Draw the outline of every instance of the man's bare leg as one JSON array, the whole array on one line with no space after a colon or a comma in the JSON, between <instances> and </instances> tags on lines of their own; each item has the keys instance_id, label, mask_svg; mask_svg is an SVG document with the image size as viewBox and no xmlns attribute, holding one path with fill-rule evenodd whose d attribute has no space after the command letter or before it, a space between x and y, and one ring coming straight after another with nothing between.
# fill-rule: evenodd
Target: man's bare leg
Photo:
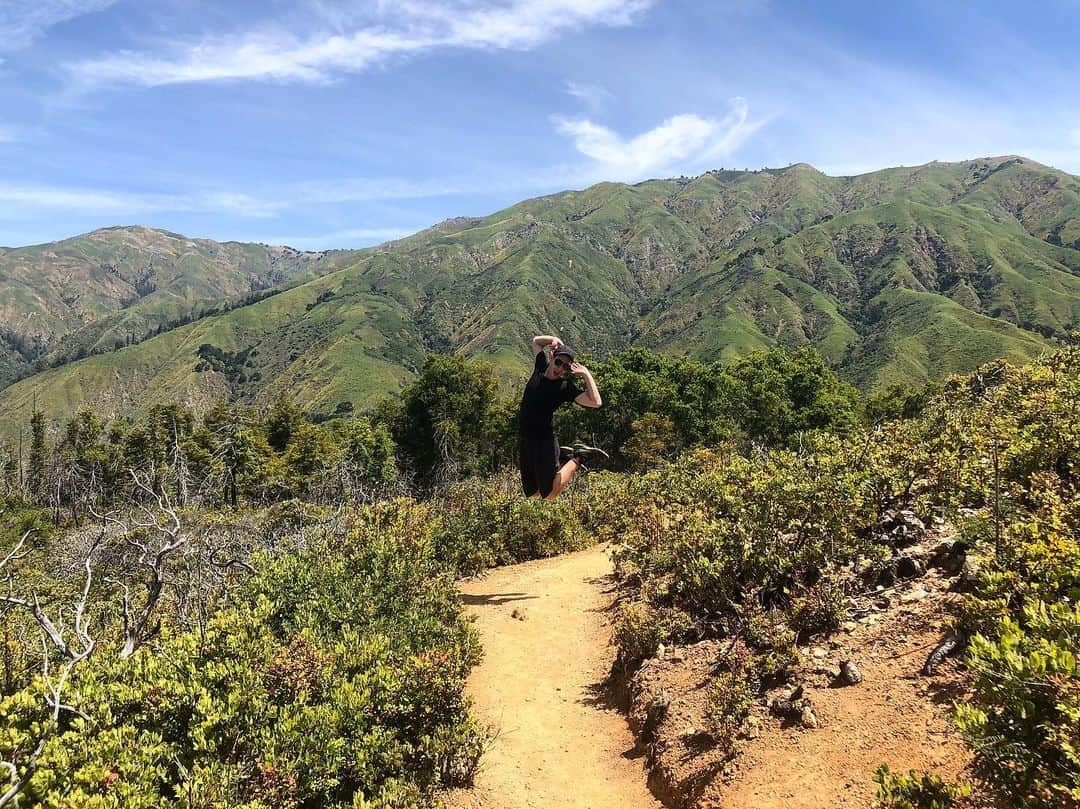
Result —
<instances>
[{"instance_id":1,"label":"man's bare leg","mask_svg":"<svg viewBox=\"0 0 1080 809\"><path fill-rule=\"evenodd\" d=\"M579 468L581 463L579 459L575 457L568 461L561 467L557 471L553 481L553 486L551 491L545 499L550 500L555 500L563 489L569 484L576 474Z\"/></svg>"}]
</instances>

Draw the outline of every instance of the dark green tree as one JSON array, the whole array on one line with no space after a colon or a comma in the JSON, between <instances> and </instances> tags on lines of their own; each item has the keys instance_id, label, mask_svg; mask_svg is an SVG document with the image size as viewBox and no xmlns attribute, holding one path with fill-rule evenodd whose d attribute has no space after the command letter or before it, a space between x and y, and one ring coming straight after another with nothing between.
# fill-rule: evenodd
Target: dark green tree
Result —
<instances>
[{"instance_id":1,"label":"dark green tree","mask_svg":"<svg viewBox=\"0 0 1080 809\"><path fill-rule=\"evenodd\" d=\"M432 354L427 359L417 378L402 391L400 403L382 406L377 416L388 424L403 466L413 477L416 484L423 489L469 475L486 473L494 467L497 449L491 445L497 435L506 436L506 408L499 403L497 379L494 370L485 363L468 361L456 356Z\"/></svg>"},{"instance_id":2,"label":"dark green tree","mask_svg":"<svg viewBox=\"0 0 1080 809\"><path fill-rule=\"evenodd\" d=\"M27 471L27 487L31 499L37 499L42 496L45 485L47 469L46 430L44 415L41 411L34 409L31 418L31 443Z\"/></svg>"},{"instance_id":3,"label":"dark green tree","mask_svg":"<svg viewBox=\"0 0 1080 809\"><path fill-rule=\"evenodd\" d=\"M286 395L282 394L273 404L266 415L265 424L266 438L269 445L273 450L279 453L284 453L293 433L303 421L303 416L298 406Z\"/></svg>"},{"instance_id":4,"label":"dark green tree","mask_svg":"<svg viewBox=\"0 0 1080 809\"><path fill-rule=\"evenodd\" d=\"M809 348L801 348L794 351L779 349L751 354L735 363L730 372L735 382L735 416L740 426L750 438L772 445L790 444L798 434L813 430L846 433L858 425L860 412L859 394L852 386L842 381L825 363L820 354Z\"/></svg>"}]
</instances>

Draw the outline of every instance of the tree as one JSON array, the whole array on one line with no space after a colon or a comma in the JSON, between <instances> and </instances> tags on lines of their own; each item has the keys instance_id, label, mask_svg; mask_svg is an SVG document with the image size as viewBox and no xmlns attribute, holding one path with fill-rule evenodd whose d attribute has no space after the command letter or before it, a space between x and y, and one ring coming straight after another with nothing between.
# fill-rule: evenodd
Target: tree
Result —
<instances>
[{"instance_id":1,"label":"tree","mask_svg":"<svg viewBox=\"0 0 1080 809\"><path fill-rule=\"evenodd\" d=\"M31 442L27 478L29 493L32 499L40 498L43 493L47 474L46 443L44 414L40 411L35 409L31 417Z\"/></svg>"},{"instance_id":2,"label":"tree","mask_svg":"<svg viewBox=\"0 0 1080 809\"><path fill-rule=\"evenodd\" d=\"M293 433L303 421L303 416L298 406L286 395L282 394L271 407L266 416L265 425L267 443L277 453L284 453Z\"/></svg>"},{"instance_id":3,"label":"tree","mask_svg":"<svg viewBox=\"0 0 1080 809\"><path fill-rule=\"evenodd\" d=\"M380 412L380 417L387 420L402 463L413 475L420 488L428 488L470 475L488 472L493 468L494 449L491 445L492 437L505 432L499 417L506 412L500 408L496 376L491 366L480 362L466 362L462 357L433 354L428 356L417 378L403 390L399 406L385 405Z\"/></svg>"},{"instance_id":4,"label":"tree","mask_svg":"<svg viewBox=\"0 0 1080 809\"><path fill-rule=\"evenodd\" d=\"M772 445L787 445L798 434L812 430L846 433L857 426L860 409L858 392L826 366L822 357L810 347L792 351L776 349L767 352L756 352L738 361L729 371L735 381L736 417L740 425L751 438Z\"/></svg>"}]
</instances>

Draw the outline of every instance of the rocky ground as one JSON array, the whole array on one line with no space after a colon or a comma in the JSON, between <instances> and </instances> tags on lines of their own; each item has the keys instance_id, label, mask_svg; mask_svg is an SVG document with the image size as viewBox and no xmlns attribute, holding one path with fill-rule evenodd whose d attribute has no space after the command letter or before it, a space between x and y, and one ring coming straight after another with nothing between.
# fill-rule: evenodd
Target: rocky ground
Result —
<instances>
[{"instance_id":1,"label":"rocky ground","mask_svg":"<svg viewBox=\"0 0 1080 809\"><path fill-rule=\"evenodd\" d=\"M707 690L718 660L731 647L727 640L707 640L690 646L665 648L641 667L630 683L630 721L646 759L650 787L668 806L761 809L785 807L867 807L875 794L872 772L884 762L893 770L929 770L952 779L968 770L972 756L948 723L951 702L964 697L965 679L951 658L944 659L930 675L923 672L928 657L947 634L949 607L970 563L943 525L927 531L909 512L887 515L882 534L897 549L892 566L859 596L848 600L850 620L830 636L814 638L800 649L801 662L788 681L761 697L738 732L733 750L709 731Z\"/></svg>"}]
</instances>

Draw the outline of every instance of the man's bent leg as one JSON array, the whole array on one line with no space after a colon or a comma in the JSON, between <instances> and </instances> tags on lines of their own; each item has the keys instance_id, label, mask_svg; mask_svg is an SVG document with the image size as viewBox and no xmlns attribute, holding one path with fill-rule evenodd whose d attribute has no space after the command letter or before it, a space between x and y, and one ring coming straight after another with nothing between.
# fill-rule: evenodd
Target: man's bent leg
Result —
<instances>
[{"instance_id":1,"label":"man's bent leg","mask_svg":"<svg viewBox=\"0 0 1080 809\"><path fill-rule=\"evenodd\" d=\"M552 500L556 499L562 490L569 484L576 474L580 465L580 461L576 458L573 458L557 470L553 482L552 488L550 493L544 499Z\"/></svg>"}]
</instances>

